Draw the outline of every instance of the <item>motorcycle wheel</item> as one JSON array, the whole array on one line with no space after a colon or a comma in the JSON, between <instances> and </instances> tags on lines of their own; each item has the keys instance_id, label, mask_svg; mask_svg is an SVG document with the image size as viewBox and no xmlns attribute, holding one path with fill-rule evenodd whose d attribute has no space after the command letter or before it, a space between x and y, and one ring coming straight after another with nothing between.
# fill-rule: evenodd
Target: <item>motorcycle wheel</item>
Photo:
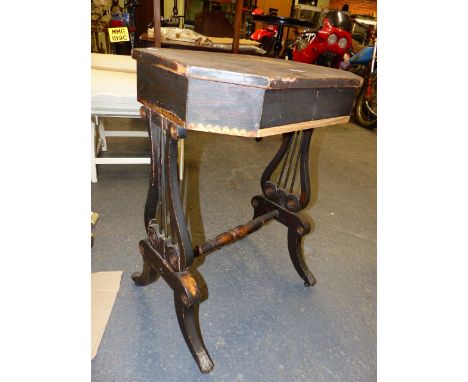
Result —
<instances>
[{"instance_id":1,"label":"motorcycle wheel","mask_svg":"<svg viewBox=\"0 0 468 382\"><path fill-rule=\"evenodd\" d=\"M365 80L357 100L355 110L355 118L358 124L365 128L370 129L377 128L377 76L375 72L373 75ZM368 81L372 81L370 85ZM370 86L372 87L368 90L369 85ZM373 110L375 114L372 112Z\"/></svg>"},{"instance_id":2,"label":"motorcycle wheel","mask_svg":"<svg viewBox=\"0 0 468 382\"><path fill-rule=\"evenodd\" d=\"M337 61L336 55L330 52L324 52L318 57L314 63L316 65L326 67L333 68L337 65L335 61Z\"/></svg>"},{"instance_id":3,"label":"motorcycle wheel","mask_svg":"<svg viewBox=\"0 0 468 382\"><path fill-rule=\"evenodd\" d=\"M260 39L260 48L266 51L266 52L265 56L270 57L274 57L274 51L273 47L275 42L275 38L274 37L270 37L264 36Z\"/></svg>"}]
</instances>

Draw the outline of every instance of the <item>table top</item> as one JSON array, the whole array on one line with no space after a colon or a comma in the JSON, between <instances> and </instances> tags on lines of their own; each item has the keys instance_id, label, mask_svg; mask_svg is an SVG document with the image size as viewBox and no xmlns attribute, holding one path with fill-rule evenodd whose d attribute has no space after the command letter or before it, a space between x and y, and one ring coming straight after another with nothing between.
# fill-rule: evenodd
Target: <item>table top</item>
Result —
<instances>
[{"instance_id":1,"label":"table top","mask_svg":"<svg viewBox=\"0 0 468 382\"><path fill-rule=\"evenodd\" d=\"M190 78L215 81L269 89L302 88L359 87L362 83L362 78L346 71L286 60L281 60L264 57L255 56L237 55L222 53L190 51L160 48L133 49L133 58L139 61L165 68L181 76Z\"/></svg>"},{"instance_id":2,"label":"table top","mask_svg":"<svg viewBox=\"0 0 468 382\"><path fill-rule=\"evenodd\" d=\"M279 25L292 26L300 26L312 28L314 27L314 24L306 20L287 17L267 15L253 15L253 21L259 21L263 22L267 24Z\"/></svg>"},{"instance_id":3,"label":"table top","mask_svg":"<svg viewBox=\"0 0 468 382\"><path fill-rule=\"evenodd\" d=\"M219 43L213 41L213 45L208 45L198 44L193 42L172 40L166 39L162 39L161 42L162 46L166 48L170 48L190 50L208 51L213 52L232 52L232 43ZM249 54L264 54L264 51L257 46L259 44L247 44L240 42L239 47L240 53ZM154 37L149 36L148 33L144 33L140 36L140 40L144 41L154 46Z\"/></svg>"},{"instance_id":4,"label":"table top","mask_svg":"<svg viewBox=\"0 0 468 382\"><path fill-rule=\"evenodd\" d=\"M295 62L263 57L158 48L133 49L133 56L137 61L137 87L138 101L157 113L161 114L175 123L187 129L215 133L248 137L259 137L346 122L348 122L357 89L362 84L362 78L346 71Z\"/></svg>"}]
</instances>

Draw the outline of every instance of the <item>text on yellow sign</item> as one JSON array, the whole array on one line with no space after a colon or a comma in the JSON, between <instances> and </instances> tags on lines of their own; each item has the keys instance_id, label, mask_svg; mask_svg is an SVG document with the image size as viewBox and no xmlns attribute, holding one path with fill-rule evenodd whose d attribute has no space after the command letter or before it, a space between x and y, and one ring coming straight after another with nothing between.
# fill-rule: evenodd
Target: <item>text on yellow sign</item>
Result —
<instances>
[{"instance_id":1,"label":"text on yellow sign","mask_svg":"<svg viewBox=\"0 0 468 382\"><path fill-rule=\"evenodd\" d=\"M111 42L117 42L130 41L128 31L129 30L125 27L120 27L118 28L108 28L109 36Z\"/></svg>"}]
</instances>

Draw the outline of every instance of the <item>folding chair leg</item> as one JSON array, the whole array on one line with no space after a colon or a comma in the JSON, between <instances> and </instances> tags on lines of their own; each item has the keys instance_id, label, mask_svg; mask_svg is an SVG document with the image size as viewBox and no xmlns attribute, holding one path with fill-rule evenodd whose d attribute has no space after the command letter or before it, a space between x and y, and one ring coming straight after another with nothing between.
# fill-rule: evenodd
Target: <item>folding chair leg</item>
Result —
<instances>
[{"instance_id":1,"label":"folding chair leg","mask_svg":"<svg viewBox=\"0 0 468 382\"><path fill-rule=\"evenodd\" d=\"M102 152L107 151L107 146L105 130L104 122L102 118L98 119L99 136L102 142L101 148Z\"/></svg>"},{"instance_id":2,"label":"folding chair leg","mask_svg":"<svg viewBox=\"0 0 468 382\"><path fill-rule=\"evenodd\" d=\"M97 176L96 157L95 136L96 129L96 125L94 121L91 121L91 182L96 183L97 181Z\"/></svg>"}]
</instances>

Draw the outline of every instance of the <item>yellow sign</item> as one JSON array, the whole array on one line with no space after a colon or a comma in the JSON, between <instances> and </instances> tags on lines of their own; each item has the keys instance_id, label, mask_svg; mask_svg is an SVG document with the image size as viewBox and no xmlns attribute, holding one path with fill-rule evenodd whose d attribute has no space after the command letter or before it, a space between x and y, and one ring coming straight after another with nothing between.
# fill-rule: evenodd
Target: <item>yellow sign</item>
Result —
<instances>
[{"instance_id":1,"label":"yellow sign","mask_svg":"<svg viewBox=\"0 0 468 382\"><path fill-rule=\"evenodd\" d=\"M127 27L120 27L116 28L108 28L110 42L117 42L130 41Z\"/></svg>"}]
</instances>

